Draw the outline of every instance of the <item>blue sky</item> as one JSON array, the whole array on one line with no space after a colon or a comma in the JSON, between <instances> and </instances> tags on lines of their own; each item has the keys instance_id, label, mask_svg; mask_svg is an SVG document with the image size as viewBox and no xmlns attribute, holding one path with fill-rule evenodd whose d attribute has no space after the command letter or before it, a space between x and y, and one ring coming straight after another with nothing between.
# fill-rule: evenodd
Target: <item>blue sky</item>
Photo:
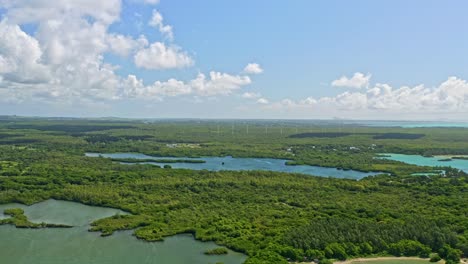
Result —
<instances>
[{"instance_id":1,"label":"blue sky","mask_svg":"<svg viewBox=\"0 0 468 264\"><path fill-rule=\"evenodd\" d=\"M185 117L216 118L319 118L468 120L468 51L468 17L464 14L468 7L467 1L287 1L229 1L135 0L110 0L103 3L87 0L64 0L59 4L46 1L21 1L0 0L1 11L0 40L0 113L7 114L59 116ZM155 12L161 20L154 22ZM255 70L245 69L249 63Z\"/></svg>"}]
</instances>

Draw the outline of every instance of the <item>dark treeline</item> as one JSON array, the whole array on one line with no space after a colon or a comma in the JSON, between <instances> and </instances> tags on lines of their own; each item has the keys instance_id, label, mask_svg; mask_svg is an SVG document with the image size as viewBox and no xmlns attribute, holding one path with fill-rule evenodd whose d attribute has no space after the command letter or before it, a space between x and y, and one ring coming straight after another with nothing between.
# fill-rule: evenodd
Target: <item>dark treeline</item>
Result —
<instances>
[{"instance_id":1,"label":"dark treeline","mask_svg":"<svg viewBox=\"0 0 468 264\"><path fill-rule=\"evenodd\" d=\"M383 134L378 134L374 135L373 139L408 139L413 140L422 138L426 135L425 134L421 134L405 133L381 133Z\"/></svg>"},{"instance_id":2,"label":"dark treeline","mask_svg":"<svg viewBox=\"0 0 468 264\"><path fill-rule=\"evenodd\" d=\"M333 138L344 137L354 135L359 136L366 135L366 136L370 135L374 139L411 139L409 140L419 139L425 136L425 134L403 133L360 133L340 132L312 132L308 133L295 134L288 136L291 138Z\"/></svg>"},{"instance_id":3,"label":"dark treeline","mask_svg":"<svg viewBox=\"0 0 468 264\"><path fill-rule=\"evenodd\" d=\"M333 132L317 132L313 133L312 132L308 133L295 134L288 136L291 138L332 138L343 137L348 136L353 134L351 133Z\"/></svg>"},{"instance_id":4,"label":"dark treeline","mask_svg":"<svg viewBox=\"0 0 468 264\"><path fill-rule=\"evenodd\" d=\"M16 124L14 125L9 125L8 128L11 129L31 129L43 131L55 131L71 133L88 132L101 131L105 130L118 129L129 129L134 128L133 126L123 125L111 125L89 124L78 125L70 124L56 124L46 125L24 124Z\"/></svg>"}]
</instances>

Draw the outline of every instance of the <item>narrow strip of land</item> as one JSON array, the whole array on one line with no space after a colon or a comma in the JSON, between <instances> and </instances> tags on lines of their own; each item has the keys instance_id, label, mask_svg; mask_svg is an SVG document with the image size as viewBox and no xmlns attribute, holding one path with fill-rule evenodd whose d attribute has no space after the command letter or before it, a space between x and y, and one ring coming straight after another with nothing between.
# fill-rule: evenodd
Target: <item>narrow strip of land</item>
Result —
<instances>
[{"instance_id":1,"label":"narrow strip of land","mask_svg":"<svg viewBox=\"0 0 468 264\"><path fill-rule=\"evenodd\" d=\"M360 262L378 261L393 260L417 260L424 261L424 260L429 262L429 258L409 257L376 257L374 258L361 258L351 259L343 261L334 262L334 263L339 264L348 264ZM438 262L441 263L443 262Z\"/></svg>"},{"instance_id":2,"label":"narrow strip of land","mask_svg":"<svg viewBox=\"0 0 468 264\"><path fill-rule=\"evenodd\" d=\"M345 261L333 262L336 264L349 264L361 262L377 261L394 260L414 260L429 261L429 258L409 257L378 257L374 258L362 258L350 259ZM468 259L461 259L460 262L462 264L468 264ZM445 264L445 260L442 260L436 263L442 264Z\"/></svg>"},{"instance_id":3,"label":"narrow strip of land","mask_svg":"<svg viewBox=\"0 0 468 264\"><path fill-rule=\"evenodd\" d=\"M414 260L425 261L429 262L429 258L409 257L374 257L372 258L358 258L350 259L343 261L335 261L334 264L349 264L363 262L377 261L398 260ZM298 264L312 264L316 262L314 262L301 262ZM442 260L442 261L436 263L443 264L446 262ZM462 260L461 263L463 264L467 263Z\"/></svg>"}]
</instances>

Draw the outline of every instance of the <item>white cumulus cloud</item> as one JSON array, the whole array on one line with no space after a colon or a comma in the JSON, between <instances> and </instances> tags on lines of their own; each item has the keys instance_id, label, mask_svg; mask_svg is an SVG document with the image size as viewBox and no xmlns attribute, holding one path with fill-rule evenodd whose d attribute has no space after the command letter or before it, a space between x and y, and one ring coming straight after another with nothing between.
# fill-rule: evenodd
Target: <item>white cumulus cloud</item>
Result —
<instances>
[{"instance_id":1,"label":"white cumulus cloud","mask_svg":"<svg viewBox=\"0 0 468 264\"><path fill-rule=\"evenodd\" d=\"M132 53L145 47L148 46L148 41L145 36L141 36L137 39L133 39L132 37L126 36L119 34L110 34L107 38L107 42L111 51L116 54L123 57L127 57Z\"/></svg>"},{"instance_id":2,"label":"white cumulus cloud","mask_svg":"<svg viewBox=\"0 0 468 264\"><path fill-rule=\"evenodd\" d=\"M255 99L261 97L261 94L260 93L250 92L246 92L242 94L242 97L248 99Z\"/></svg>"},{"instance_id":3,"label":"white cumulus cloud","mask_svg":"<svg viewBox=\"0 0 468 264\"><path fill-rule=\"evenodd\" d=\"M153 10L152 15L152 17L148 24L158 29L167 39L172 40L174 39L172 28L173 27L169 25L165 25L163 22L164 19L160 12L156 11L158 10Z\"/></svg>"},{"instance_id":4,"label":"white cumulus cloud","mask_svg":"<svg viewBox=\"0 0 468 264\"><path fill-rule=\"evenodd\" d=\"M263 70L259 64L255 63L250 63L244 68L244 72L248 74L259 74L263 72Z\"/></svg>"},{"instance_id":5,"label":"white cumulus cloud","mask_svg":"<svg viewBox=\"0 0 468 264\"><path fill-rule=\"evenodd\" d=\"M123 57L133 55L134 61L140 67L151 69L164 69L186 67L193 64L193 60L184 52L174 45L166 47L163 43L157 42L150 45L145 35L136 38L109 31L109 26L120 19L121 0L98 1L84 0L40 1L20 1L0 0L1 6L5 8L4 18L0 23L0 90L4 101L44 100L81 101L115 100L124 98L131 89L126 86L131 84L131 76L125 77L119 76L115 71L119 66L104 62L105 53L113 53ZM30 23L36 25L37 30L31 34L24 32L19 25ZM169 80L167 84L154 85L154 89L148 91L161 90L175 83Z\"/></svg>"},{"instance_id":6,"label":"white cumulus cloud","mask_svg":"<svg viewBox=\"0 0 468 264\"><path fill-rule=\"evenodd\" d=\"M48 68L40 62L42 55L42 51L37 40L23 32L18 25L13 25L4 20L0 22L0 74L3 82L24 83L40 83L49 82L51 77Z\"/></svg>"},{"instance_id":7,"label":"white cumulus cloud","mask_svg":"<svg viewBox=\"0 0 468 264\"><path fill-rule=\"evenodd\" d=\"M234 91L239 89L243 86L247 85L251 83L251 79L247 76L231 75L230 74L211 71L208 79L204 74L200 73L195 79L190 82L191 85L197 94L204 96L221 95L225 95L230 94Z\"/></svg>"},{"instance_id":8,"label":"white cumulus cloud","mask_svg":"<svg viewBox=\"0 0 468 264\"><path fill-rule=\"evenodd\" d=\"M185 52L176 46L167 46L161 42L155 42L148 47L140 50L135 54L134 59L135 65L142 68L151 69L161 69L182 68L194 65L193 59Z\"/></svg>"},{"instance_id":9,"label":"white cumulus cloud","mask_svg":"<svg viewBox=\"0 0 468 264\"><path fill-rule=\"evenodd\" d=\"M211 70L208 74L201 73L185 80L170 78L149 83L133 74L119 75L117 69L121 66L106 62L106 55L111 53L132 61L137 67L152 70L160 70L184 68L194 65L192 57L181 48L172 43L173 34L171 26L166 24L161 14L155 10L149 23L156 28L171 41L168 45L161 41L149 41L146 35L135 37L111 30L111 26L121 19L122 0L97 1L93 0L62 0L58 1L0 0L0 5L3 9L0 24L0 101L11 103L50 103L56 105L105 105L110 101L131 99L142 100L161 100L165 98L178 96L209 97L229 95L238 92L252 82L247 73L233 74ZM158 4L156 0L131 0L137 3ZM33 26L33 30L25 32L22 28L25 24ZM259 66L251 72L262 70Z\"/></svg>"},{"instance_id":10,"label":"white cumulus cloud","mask_svg":"<svg viewBox=\"0 0 468 264\"><path fill-rule=\"evenodd\" d=\"M368 87L371 76L370 74L366 75L362 73L358 72L357 72L350 78L349 78L345 76L340 77L339 79L335 80L331 83L332 86L339 87L347 87L360 89L361 88Z\"/></svg>"},{"instance_id":11,"label":"white cumulus cloud","mask_svg":"<svg viewBox=\"0 0 468 264\"><path fill-rule=\"evenodd\" d=\"M268 107L273 110L288 109L294 109L302 113L317 113L328 114L332 113L346 115L357 112L370 114L368 116L392 118L398 117L403 118L408 114L422 116L431 113L435 113L439 115L458 113L468 113L468 81L455 77L450 77L436 87L428 88L423 85L418 85L413 87L405 86L395 88L387 84L377 84L361 92L347 91L332 97L321 97L319 98L309 97L305 99L296 101L288 99L271 103Z\"/></svg>"},{"instance_id":12,"label":"white cumulus cloud","mask_svg":"<svg viewBox=\"0 0 468 264\"><path fill-rule=\"evenodd\" d=\"M108 0L104 1L88 0L65 0L55 1L39 0L35 1L25 0L1 0L0 5L3 8L8 10L6 16L10 22L19 24L52 21L61 21L64 17L68 17L72 19L77 19L87 17L92 18L99 22L107 25L111 24L119 19L122 4L120 0Z\"/></svg>"},{"instance_id":13,"label":"white cumulus cloud","mask_svg":"<svg viewBox=\"0 0 468 264\"><path fill-rule=\"evenodd\" d=\"M228 95L237 90L251 83L251 82L248 76L238 76L225 73L215 72L210 72L209 77L208 77L201 73L195 78L187 82L179 81L181 80L171 79L163 82L157 81L151 85L145 86L142 80L138 80L135 76L130 76L126 81L126 89L124 93L128 96L144 99L160 98L185 95L201 96L205 96Z\"/></svg>"}]
</instances>

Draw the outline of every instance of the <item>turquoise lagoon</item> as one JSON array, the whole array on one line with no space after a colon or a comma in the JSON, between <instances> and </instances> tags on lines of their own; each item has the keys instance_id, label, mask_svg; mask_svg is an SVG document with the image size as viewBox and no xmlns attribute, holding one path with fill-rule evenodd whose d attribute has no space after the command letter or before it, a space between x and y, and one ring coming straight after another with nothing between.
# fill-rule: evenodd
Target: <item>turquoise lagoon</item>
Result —
<instances>
[{"instance_id":1,"label":"turquoise lagoon","mask_svg":"<svg viewBox=\"0 0 468 264\"><path fill-rule=\"evenodd\" d=\"M398 161L410 164L421 166L431 166L436 167L434 166L450 167L462 170L468 173L468 160L458 159L453 159L449 161L441 161L441 159L449 158L455 156L459 156L461 155L442 156L426 157L419 155L394 154L386 154L385 152L385 156L380 158Z\"/></svg>"}]
</instances>

